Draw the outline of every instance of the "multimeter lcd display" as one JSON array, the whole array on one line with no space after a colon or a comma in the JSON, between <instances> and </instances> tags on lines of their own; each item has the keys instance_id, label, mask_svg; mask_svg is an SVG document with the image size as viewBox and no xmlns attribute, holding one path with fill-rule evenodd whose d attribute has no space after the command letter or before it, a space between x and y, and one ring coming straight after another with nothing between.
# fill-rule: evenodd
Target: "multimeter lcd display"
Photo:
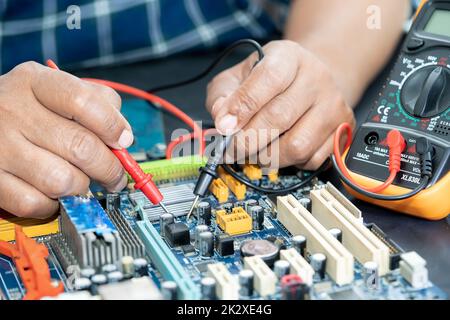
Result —
<instances>
[{"instance_id":1,"label":"multimeter lcd display","mask_svg":"<svg viewBox=\"0 0 450 320\"><path fill-rule=\"evenodd\" d=\"M450 10L442 10L437 9L433 13L430 18L424 29L424 31L430 33L450 37Z\"/></svg>"}]
</instances>

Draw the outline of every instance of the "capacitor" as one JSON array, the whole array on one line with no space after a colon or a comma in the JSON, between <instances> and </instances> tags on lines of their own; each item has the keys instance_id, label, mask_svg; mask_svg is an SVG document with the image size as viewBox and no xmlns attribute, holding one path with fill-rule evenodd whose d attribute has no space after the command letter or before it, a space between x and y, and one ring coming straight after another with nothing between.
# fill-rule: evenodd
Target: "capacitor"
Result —
<instances>
[{"instance_id":1,"label":"capacitor","mask_svg":"<svg viewBox=\"0 0 450 320\"><path fill-rule=\"evenodd\" d=\"M253 230L262 230L264 227L264 210L261 206L257 205L250 207L250 214L252 218L252 222Z\"/></svg>"},{"instance_id":2,"label":"capacitor","mask_svg":"<svg viewBox=\"0 0 450 320\"><path fill-rule=\"evenodd\" d=\"M92 284L91 280L88 278L83 277L79 278L76 278L74 281L73 288L74 286L75 290L89 290Z\"/></svg>"},{"instance_id":3,"label":"capacitor","mask_svg":"<svg viewBox=\"0 0 450 320\"><path fill-rule=\"evenodd\" d=\"M129 256L125 256L121 258L122 270L123 272L125 277L129 277L133 276L135 270L133 261L134 263L133 257Z\"/></svg>"},{"instance_id":4,"label":"capacitor","mask_svg":"<svg viewBox=\"0 0 450 320\"><path fill-rule=\"evenodd\" d=\"M135 272L136 275L139 276L146 276L148 273L148 264L145 258L138 258L133 261Z\"/></svg>"},{"instance_id":5,"label":"capacitor","mask_svg":"<svg viewBox=\"0 0 450 320\"><path fill-rule=\"evenodd\" d=\"M207 225L197 225L194 230L194 245L197 250L199 250L199 243L200 243L199 239L199 235L203 232L209 231L209 229Z\"/></svg>"},{"instance_id":6,"label":"capacitor","mask_svg":"<svg viewBox=\"0 0 450 320\"><path fill-rule=\"evenodd\" d=\"M160 235L163 237L165 237L165 229L166 225L168 225L174 223L175 218L174 217L172 214L169 213L165 213L160 215Z\"/></svg>"},{"instance_id":7,"label":"capacitor","mask_svg":"<svg viewBox=\"0 0 450 320\"><path fill-rule=\"evenodd\" d=\"M198 224L204 224L209 226L211 223L211 216L212 218L211 209L211 204L205 201L203 201L198 203L197 208L197 218Z\"/></svg>"},{"instance_id":8,"label":"capacitor","mask_svg":"<svg viewBox=\"0 0 450 320\"><path fill-rule=\"evenodd\" d=\"M376 262L372 261L368 261L363 264L363 266L362 271L364 283L367 288L371 290L375 290L379 288L379 270L378 265Z\"/></svg>"},{"instance_id":9,"label":"capacitor","mask_svg":"<svg viewBox=\"0 0 450 320\"><path fill-rule=\"evenodd\" d=\"M87 278L91 278L96 272L94 268L87 267L89 268L83 268L80 272L81 277Z\"/></svg>"},{"instance_id":10,"label":"capacitor","mask_svg":"<svg viewBox=\"0 0 450 320\"><path fill-rule=\"evenodd\" d=\"M101 269L103 274L104 273L107 274L113 272L117 270L117 266L113 264L106 264L104 265L103 265Z\"/></svg>"},{"instance_id":11,"label":"capacitor","mask_svg":"<svg viewBox=\"0 0 450 320\"><path fill-rule=\"evenodd\" d=\"M284 276L289 274L290 272L290 264L288 261L284 260L279 260L275 262L274 267L274 272L278 278L279 279L280 279Z\"/></svg>"},{"instance_id":12,"label":"capacitor","mask_svg":"<svg viewBox=\"0 0 450 320\"><path fill-rule=\"evenodd\" d=\"M304 197L299 199L298 198L299 203L309 211L311 212L312 204L312 202L310 198Z\"/></svg>"},{"instance_id":13,"label":"capacitor","mask_svg":"<svg viewBox=\"0 0 450 320\"><path fill-rule=\"evenodd\" d=\"M334 236L332 237L334 237L340 242L342 242L342 231L340 229L336 228L333 228L328 231Z\"/></svg>"},{"instance_id":14,"label":"capacitor","mask_svg":"<svg viewBox=\"0 0 450 320\"><path fill-rule=\"evenodd\" d=\"M201 287L201 293L204 300L215 300L216 296L216 282L214 278L210 277L205 277L200 280Z\"/></svg>"},{"instance_id":15,"label":"capacitor","mask_svg":"<svg viewBox=\"0 0 450 320\"><path fill-rule=\"evenodd\" d=\"M299 275L294 274L290 274L282 277L280 283L281 281L281 296L283 300L305 300L309 299L310 287L304 283Z\"/></svg>"},{"instance_id":16,"label":"capacitor","mask_svg":"<svg viewBox=\"0 0 450 320\"><path fill-rule=\"evenodd\" d=\"M91 281L93 285L99 285L106 284L107 282L107 278L105 274L96 274L91 277Z\"/></svg>"},{"instance_id":17,"label":"capacitor","mask_svg":"<svg viewBox=\"0 0 450 320\"><path fill-rule=\"evenodd\" d=\"M292 236L291 241L292 245L297 251L301 256L305 256L306 247L307 241L305 236L301 235L297 235L293 237Z\"/></svg>"},{"instance_id":18,"label":"capacitor","mask_svg":"<svg viewBox=\"0 0 450 320\"><path fill-rule=\"evenodd\" d=\"M214 238L213 233L209 231L206 231L199 234L199 251L201 256L204 257L209 257L213 256L214 252Z\"/></svg>"},{"instance_id":19,"label":"capacitor","mask_svg":"<svg viewBox=\"0 0 450 320\"><path fill-rule=\"evenodd\" d=\"M176 282L172 281L166 281L161 284L161 292L165 300L176 300L177 298L177 286Z\"/></svg>"},{"instance_id":20,"label":"capacitor","mask_svg":"<svg viewBox=\"0 0 450 320\"><path fill-rule=\"evenodd\" d=\"M258 201L254 199L250 199L246 201L244 207L246 211L246 212L250 212L250 208L254 206L258 205Z\"/></svg>"},{"instance_id":21,"label":"capacitor","mask_svg":"<svg viewBox=\"0 0 450 320\"><path fill-rule=\"evenodd\" d=\"M253 295L254 287L254 272L248 269L244 269L246 270L241 270L239 273L239 279L240 291L239 291L241 296L249 297Z\"/></svg>"},{"instance_id":22,"label":"capacitor","mask_svg":"<svg viewBox=\"0 0 450 320\"><path fill-rule=\"evenodd\" d=\"M119 271L114 271L107 274L107 276L108 282L112 283L121 281L123 278L123 273Z\"/></svg>"},{"instance_id":23,"label":"capacitor","mask_svg":"<svg viewBox=\"0 0 450 320\"><path fill-rule=\"evenodd\" d=\"M310 262L311 267L312 267L315 272L314 277L315 277L320 280L324 278L325 274L326 264L326 256L322 253L316 253L311 255Z\"/></svg>"}]
</instances>

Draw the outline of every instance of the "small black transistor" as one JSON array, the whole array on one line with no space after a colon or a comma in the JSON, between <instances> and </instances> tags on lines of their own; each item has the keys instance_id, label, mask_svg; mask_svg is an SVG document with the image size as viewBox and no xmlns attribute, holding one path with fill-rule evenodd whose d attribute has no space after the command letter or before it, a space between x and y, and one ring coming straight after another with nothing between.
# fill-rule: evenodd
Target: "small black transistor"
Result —
<instances>
[{"instance_id":1,"label":"small black transistor","mask_svg":"<svg viewBox=\"0 0 450 320\"><path fill-rule=\"evenodd\" d=\"M175 223L169 224L165 226L165 235L166 239L172 247L175 247L182 246L190 244L190 234L187 225L181 222L177 222Z\"/></svg>"},{"instance_id":2,"label":"small black transistor","mask_svg":"<svg viewBox=\"0 0 450 320\"><path fill-rule=\"evenodd\" d=\"M218 253L222 256L226 256L233 255L234 253L234 240L233 238L223 234L216 236L216 249Z\"/></svg>"}]
</instances>

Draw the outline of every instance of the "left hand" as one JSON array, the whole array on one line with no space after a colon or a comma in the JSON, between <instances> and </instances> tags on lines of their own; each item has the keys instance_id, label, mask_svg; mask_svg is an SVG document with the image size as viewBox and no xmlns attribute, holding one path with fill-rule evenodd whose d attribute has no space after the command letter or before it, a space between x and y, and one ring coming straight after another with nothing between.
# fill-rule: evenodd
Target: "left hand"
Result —
<instances>
[{"instance_id":1,"label":"left hand","mask_svg":"<svg viewBox=\"0 0 450 320\"><path fill-rule=\"evenodd\" d=\"M279 167L297 165L306 170L316 170L330 154L333 146L333 136L337 126L343 122L354 124L353 111L346 102L340 89L335 80L331 69L312 53L301 47L298 43L286 40L269 42L264 48L265 57L253 68L258 55L252 54L242 62L224 71L215 77L208 86L206 105L214 120L218 130L223 133L237 132L236 139L239 148L244 149L246 156L254 155L276 141L279 145ZM259 131L264 128L270 135L270 129L279 130L277 136L272 136L264 143L253 141L243 143L239 138L251 129Z\"/></svg>"}]
</instances>

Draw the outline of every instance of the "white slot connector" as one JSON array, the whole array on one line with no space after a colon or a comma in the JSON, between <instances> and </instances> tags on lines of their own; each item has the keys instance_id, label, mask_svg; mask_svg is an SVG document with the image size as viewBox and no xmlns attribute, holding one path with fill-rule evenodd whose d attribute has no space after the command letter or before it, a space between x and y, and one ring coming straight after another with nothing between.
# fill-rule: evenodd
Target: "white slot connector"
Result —
<instances>
[{"instance_id":1,"label":"white slot connector","mask_svg":"<svg viewBox=\"0 0 450 320\"><path fill-rule=\"evenodd\" d=\"M226 300L237 300L239 297L239 285L237 280L229 271L223 263L217 263L213 264L207 264L208 271L208 275L212 277L216 280L216 294L219 299Z\"/></svg>"},{"instance_id":2,"label":"white slot connector","mask_svg":"<svg viewBox=\"0 0 450 320\"><path fill-rule=\"evenodd\" d=\"M428 271L426 267L426 261L419 255L415 251L401 254L400 268L400 272L403 277L410 283L412 287L419 289L423 288L428 287Z\"/></svg>"},{"instance_id":3,"label":"white slot connector","mask_svg":"<svg viewBox=\"0 0 450 320\"><path fill-rule=\"evenodd\" d=\"M342 231L342 243L355 257L362 264L369 261L373 261L377 263L379 267L379 274L382 276L389 272L389 248L378 238L349 210L348 201L342 202L343 196L338 190L327 185L327 188L312 190L310 194L312 202L312 214L326 229L337 228ZM333 194L328 192L332 190Z\"/></svg>"},{"instance_id":4,"label":"white slot connector","mask_svg":"<svg viewBox=\"0 0 450 320\"><path fill-rule=\"evenodd\" d=\"M354 259L351 253L336 239L331 235L325 227L321 225L319 221L313 217L311 213L304 207L300 203L293 195L287 195L289 196L277 197L277 218L287 229L293 236L298 235L304 235L307 239L306 250L310 253L323 253L327 256L326 271L335 282L339 285L343 285L351 283L354 278Z\"/></svg>"},{"instance_id":5,"label":"white slot connector","mask_svg":"<svg viewBox=\"0 0 450 320\"><path fill-rule=\"evenodd\" d=\"M254 274L254 286L256 291L263 297L269 296L275 294L276 288L277 278L275 274L266 264L261 258L257 256L251 257L244 257L244 268L252 270Z\"/></svg>"},{"instance_id":6,"label":"white slot connector","mask_svg":"<svg viewBox=\"0 0 450 320\"><path fill-rule=\"evenodd\" d=\"M313 281L314 270L304 258L293 248L288 249L280 251L280 259L288 261L290 265L290 273L299 275L306 284L311 285Z\"/></svg>"}]
</instances>

